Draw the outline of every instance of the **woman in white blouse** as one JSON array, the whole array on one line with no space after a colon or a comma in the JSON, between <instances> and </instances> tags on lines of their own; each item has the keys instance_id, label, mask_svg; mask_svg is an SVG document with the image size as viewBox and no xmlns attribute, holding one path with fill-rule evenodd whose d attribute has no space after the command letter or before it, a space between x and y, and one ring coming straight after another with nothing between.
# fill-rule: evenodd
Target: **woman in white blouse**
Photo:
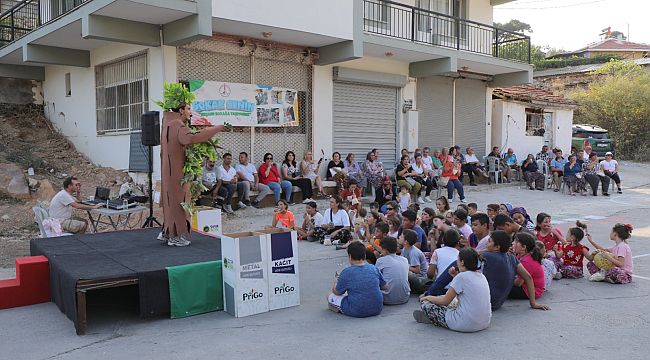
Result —
<instances>
[{"instance_id":1,"label":"woman in white blouse","mask_svg":"<svg viewBox=\"0 0 650 360\"><path fill-rule=\"evenodd\" d=\"M323 158L322 158L316 163L313 159L313 155L312 151L306 151L304 155L303 159L300 163L300 168L302 173L304 177L310 179L317 187L319 192L318 194L319 198L324 196L324 191L321 177L318 175Z\"/></svg>"}]
</instances>

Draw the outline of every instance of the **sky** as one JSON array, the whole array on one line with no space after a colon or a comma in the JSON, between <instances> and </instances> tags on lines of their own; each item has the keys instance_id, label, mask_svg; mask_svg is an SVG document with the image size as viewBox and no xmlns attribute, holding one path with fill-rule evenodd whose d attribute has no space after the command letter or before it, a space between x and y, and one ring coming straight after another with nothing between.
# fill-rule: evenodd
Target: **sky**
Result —
<instances>
[{"instance_id":1,"label":"sky","mask_svg":"<svg viewBox=\"0 0 650 360\"><path fill-rule=\"evenodd\" d=\"M518 0L494 7L494 21L501 23L514 19L530 24L534 32L530 34L532 44L551 47L568 51L576 50L600 39L599 35L602 29L611 26L612 31L616 30L628 34L629 23L629 41L650 44L650 0Z\"/></svg>"}]
</instances>

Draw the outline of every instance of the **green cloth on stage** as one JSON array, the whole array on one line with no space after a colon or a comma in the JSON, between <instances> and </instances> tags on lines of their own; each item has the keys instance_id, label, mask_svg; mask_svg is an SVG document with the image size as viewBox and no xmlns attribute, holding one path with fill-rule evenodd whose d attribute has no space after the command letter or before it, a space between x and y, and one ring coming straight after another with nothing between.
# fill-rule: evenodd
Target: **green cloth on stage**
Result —
<instances>
[{"instance_id":1,"label":"green cloth on stage","mask_svg":"<svg viewBox=\"0 0 650 360\"><path fill-rule=\"evenodd\" d=\"M224 306L223 299L223 291L222 260L167 267L170 296L170 308L171 318L181 318L213 311L223 310Z\"/></svg>"}]
</instances>

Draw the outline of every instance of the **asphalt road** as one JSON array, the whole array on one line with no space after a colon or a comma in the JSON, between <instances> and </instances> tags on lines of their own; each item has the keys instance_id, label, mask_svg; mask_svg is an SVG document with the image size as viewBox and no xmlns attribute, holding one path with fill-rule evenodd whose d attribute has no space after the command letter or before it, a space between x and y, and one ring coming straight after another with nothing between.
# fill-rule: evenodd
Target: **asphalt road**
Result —
<instances>
[{"instance_id":1,"label":"asphalt road","mask_svg":"<svg viewBox=\"0 0 650 360\"><path fill-rule=\"evenodd\" d=\"M533 215L542 210L551 213L556 224L565 230L578 218L587 219L595 240L604 245L612 244L607 234L615 222L632 223L635 228L630 244L634 256L635 276L633 283L626 285L591 283L585 279L556 281L540 301L552 307L548 312L529 309L527 301L509 301L493 314L491 327L479 333L463 334L415 323L410 313L419 306L414 295L406 305L385 307L380 316L366 319L353 319L327 311L325 298L332 284L335 271L343 269L347 262L345 252L303 241L299 244L301 273L301 306L238 319L223 312L218 312L174 320L167 319L141 320L135 314L133 308L121 303L101 303L90 310L88 335L76 336L72 323L51 303L0 311L0 359L197 359L201 358L260 359L305 359L358 358L391 359L398 357L475 359L480 358L553 359L580 358L603 359L608 358L649 359L650 317L648 308L650 283L650 165L626 164L623 171L624 194L610 197L572 197L558 193L531 191L516 186L472 189L468 194L468 200L477 202L483 209L488 202L507 202L525 206Z\"/></svg>"}]
</instances>

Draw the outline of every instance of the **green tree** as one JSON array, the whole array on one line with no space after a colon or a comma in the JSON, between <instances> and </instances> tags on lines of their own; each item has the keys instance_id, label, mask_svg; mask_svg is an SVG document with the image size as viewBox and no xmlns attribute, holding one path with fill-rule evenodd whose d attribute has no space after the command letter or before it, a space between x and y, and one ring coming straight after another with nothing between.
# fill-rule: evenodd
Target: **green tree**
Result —
<instances>
[{"instance_id":1,"label":"green tree","mask_svg":"<svg viewBox=\"0 0 650 360\"><path fill-rule=\"evenodd\" d=\"M579 107L574 116L574 122L595 124L608 129L615 142L618 157L643 161L650 161L650 72L643 70L639 65L614 59L595 73L602 76L585 90L577 91L569 96L578 103Z\"/></svg>"},{"instance_id":2,"label":"green tree","mask_svg":"<svg viewBox=\"0 0 650 360\"><path fill-rule=\"evenodd\" d=\"M513 19L505 23L494 22L493 25L498 28L510 31L524 34L533 32L532 27L528 24L524 22L514 19Z\"/></svg>"}]
</instances>

